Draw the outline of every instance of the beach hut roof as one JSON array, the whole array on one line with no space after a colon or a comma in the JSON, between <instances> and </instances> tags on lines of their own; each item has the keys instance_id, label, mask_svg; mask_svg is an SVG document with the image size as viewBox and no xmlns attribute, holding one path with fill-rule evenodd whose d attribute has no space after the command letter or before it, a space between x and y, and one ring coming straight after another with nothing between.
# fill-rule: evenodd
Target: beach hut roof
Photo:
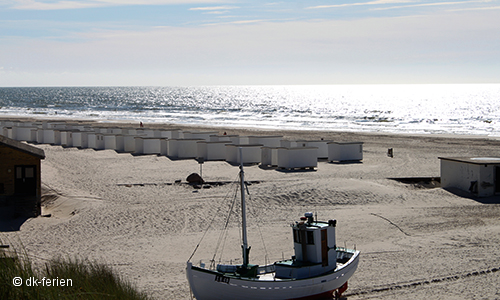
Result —
<instances>
[{"instance_id":1,"label":"beach hut roof","mask_svg":"<svg viewBox=\"0 0 500 300\"><path fill-rule=\"evenodd\" d=\"M438 157L439 159L444 160L454 161L458 162L474 164L482 165L489 164L500 164L500 157Z\"/></svg>"},{"instance_id":2,"label":"beach hut roof","mask_svg":"<svg viewBox=\"0 0 500 300\"><path fill-rule=\"evenodd\" d=\"M0 145L4 145L11 148L21 151L26 153L41 158L39 159L43 159L45 158L45 154L43 150L39 148L14 140L4 136L0 135Z\"/></svg>"}]
</instances>

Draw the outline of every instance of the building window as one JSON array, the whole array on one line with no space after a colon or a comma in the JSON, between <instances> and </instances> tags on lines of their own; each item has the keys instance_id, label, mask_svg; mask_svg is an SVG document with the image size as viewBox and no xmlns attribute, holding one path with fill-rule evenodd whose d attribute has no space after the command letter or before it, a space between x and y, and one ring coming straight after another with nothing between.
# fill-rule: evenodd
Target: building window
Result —
<instances>
[{"instance_id":1,"label":"building window","mask_svg":"<svg viewBox=\"0 0 500 300\"><path fill-rule=\"evenodd\" d=\"M32 167L26 167L25 170L25 178L33 178L34 176L34 168Z\"/></svg>"},{"instance_id":2,"label":"building window","mask_svg":"<svg viewBox=\"0 0 500 300\"><path fill-rule=\"evenodd\" d=\"M314 243L314 232L312 231L308 231L306 232L307 234L306 236L307 244L313 245Z\"/></svg>"},{"instance_id":3,"label":"building window","mask_svg":"<svg viewBox=\"0 0 500 300\"><path fill-rule=\"evenodd\" d=\"M293 230L293 234L294 242L296 243L300 243L300 235L298 230Z\"/></svg>"},{"instance_id":4,"label":"building window","mask_svg":"<svg viewBox=\"0 0 500 300\"><path fill-rule=\"evenodd\" d=\"M23 168L21 167L16 167L16 179L22 179L23 177Z\"/></svg>"}]
</instances>

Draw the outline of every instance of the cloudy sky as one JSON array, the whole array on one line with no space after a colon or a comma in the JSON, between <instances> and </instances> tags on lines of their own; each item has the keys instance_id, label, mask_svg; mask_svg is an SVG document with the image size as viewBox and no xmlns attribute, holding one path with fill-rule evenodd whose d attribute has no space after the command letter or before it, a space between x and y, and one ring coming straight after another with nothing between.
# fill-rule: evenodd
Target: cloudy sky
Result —
<instances>
[{"instance_id":1,"label":"cloudy sky","mask_svg":"<svg viewBox=\"0 0 500 300\"><path fill-rule=\"evenodd\" d=\"M344 1L310 0L306 1L172 0L86 0L82 1L26 0L0 0L0 86L49 86L140 85L171 86L254 84L353 84L376 83L500 83L500 0L435 1L431 0L364 0Z\"/></svg>"}]
</instances>

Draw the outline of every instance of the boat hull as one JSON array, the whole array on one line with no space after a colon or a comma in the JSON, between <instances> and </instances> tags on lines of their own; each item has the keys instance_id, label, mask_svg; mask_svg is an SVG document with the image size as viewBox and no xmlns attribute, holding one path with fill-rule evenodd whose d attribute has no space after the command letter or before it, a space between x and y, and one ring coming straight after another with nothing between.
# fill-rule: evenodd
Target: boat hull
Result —
<instances>
[{"instance_id":1,"label":"boat hull","mask_svg":"<svg viewBox=\"0 0 500 300\"><path fill-rule=\"evenodd\" d=\"M324 299L332 296L333 291L341 287L353 274L357 268L359 257L359 251L356 251L349 261L334 272L315 277L297 280L285 279L268 280L245 278L240 278L232 276L226 276L222 273L197 267L188 262L186 273L192 291L197 300L234 300L232 299L247 300L263 299L272 300L301 300Z\"/></svg>"}]
</instances>

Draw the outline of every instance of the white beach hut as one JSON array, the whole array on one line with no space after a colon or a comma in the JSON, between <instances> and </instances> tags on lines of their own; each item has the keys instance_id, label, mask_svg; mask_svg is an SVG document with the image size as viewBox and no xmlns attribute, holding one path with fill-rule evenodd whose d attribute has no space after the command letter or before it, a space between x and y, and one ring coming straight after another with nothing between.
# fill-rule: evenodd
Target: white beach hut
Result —
<instances>
[{"instance_id":1,"label":"white beach hut","mask_svg":"<svg viewBox=\"0 0 500 300\"><path fill-rule=\"evenodd\" d=\"M249 136L248 139L248 144L260 144L267 147L280 147L281 145L281 141L283 138L283 136Z\"/></svg>"},{"instance_id":2,"label":"white beach hut","mask_svg":"<svg viewBox=\"0 0 500 300\"><path fill-rule=\"evenodd\" d=\"M184 139L202 139L206 141L210 141L210 136L215 135L218 133L216 132L209 132L187 131L188 132L184 132Z\"/></svg>"},{"instance_id":3,"label":"white beach hut","mask_svg":"<svg viewBox=\"0 0 500 300\"><path fill-rule=\"evenodd\" d=\"M96 133L94 132L88 134L88 147L97 150L103 150L104 148L104 134L100 133Z\"/></svg>"},{"instance_id":4,"label":"white beach hut","mask_svg":"<svg viewBox=\"0 0 500 300\"><path fill-rule=\"evenodd\" d=\"M143 138L143 154L161 154L161 140L165 140L165 138L153 137L154 138L148 137L147 138Z\"/></svg>"},{"instance_id":5,"label":"white beach hut","mask_svg":"<svg viewBox=\"0 0 500 300\"><path fill-rule=\"evenodd\" d=\"M50 129L43 129L43 142L47 144L56 144L54 145L60 144L60 131L52 128Z\"/></svg>"},{"instance_id":6,"label":"white beach hut","mask_svg":"<svg viewBox=\"0 0 500 300\"><path fill-rule=\"evenodd\" d=\"M140 133L141 133L147 137L160 137L160 131L156 129L144 128L140 131ZM139 132L139 130L137 131Z\"/></svg>"},{"instance_id":7,"label":"white beach hut","mask_svg":"<svg viewBox=\"0 0 500 300\"><path fill-rule=\"evenodd\" d=\"M487 197L500 194L500 157L452 157L448 158L444 157L439 157L440 161L441 183L441 187L446 188L457 188L464 191L468 191L475 196L480 197Z\"/></svg>"},{"instance_id":8,"label":"white beach hut","mask_svg":"<svg viewBox=\"0 0 500 300\"><path fill-rule=\"evenodd\" d=\"M123 152L135 153L136 149L136 139L134 139L138 136L135 134L125 134L127 135L122 135L123 139L124 147Z\"/></svg>"},{"instance_id":9,"label":"white beach hut","mask_svg":"<svg viewBox=\"0 0 500 300\"><path fill-rule=\"evenodd\" d=\"M37 127L31 127L17 126L12 129L16 131L16 135L15 139L19 141L35 142L37 139Z\"/></svg>"},{"instance_id":10,"label":"white beach hut","mask_svg":"<svg viewBox=\"0 0 500 300\"><path fill-rule=\"evenodd\" d=\"M14 126L19 127L36 127L33 122L27 121L19 121L14 123Z\"/></svg>"},{"instance_id":11,"label":"white beach hut","mask_svg":"<svg viewBox=\"0 0 500 300\"><path fill-rule=\"evenodd\" d=\"M49 127L48 128L60 130L64 130L67 129L67 123L63 122L50 122L48 123Z\"/></svg>"},{"instance_id":12,"label":"white beach hut","mask_svg":"<svg viewBox=\"0 0 500 300\"><path fill-rule=\"evenodd\" d=\"M311 169L317 167L317 157L318 147L295 147L291 148L279 147L278 150L278 168L286 169L309 168Z\"/></svg>"},{"instance_id":13,"label":"white beach hut","mask_svg":"<svg viewBox=\"0 0 500 300\"><path fill-rule=\"evenodd\" d=\"M278 149L281 147L267 147L265 146L261 148L261 164L265 166L278 166Z\"/></svg>"},{"instance_id":14,"label":"white beach hut","mask_svg":"<svg viewBox=\"0 0 500 300\"><path fill-rule=\"evenodd\" d=\"M225 160L226 156L226 151L225 146L231 142L227 141L220 141L212 142L200 141L196 143L198 148L197 157L202 158L206 161Z\"/></svg>"},{"instance_id":15,"label":"white beach hut","mask_svg":"<svg viewBox=\"0 0 500 300\"><path fill-rule=\"evenodd\" d=\"M68 147L71 147L72 145L72 138L71 131L67 130L61 130L60 133L61 140L60 145Z\"/></svg>"},{"instance_id":16,"label":"white beach hut","mask_svg":"<svg viewBox=\"0 0 500 300\"><path fill-rule=\"evenodd\" d=\"M299 146L297 142L298 141L290 140L281 140L280 143L280 147L285 147L290 148L297 147ZM304 144L305 145L300 145L303 147L307 146Z\"/></svg>"},{"instance_id":17,"label":"white beach hut","mask_svg":"<svg viewBox=\"0 0 500 300\"><path fill-rule=\"evenodd\" d=\"M124 151L124 139L122 135L121 134L107 133L109 134L104 134L102 135L104 140L104 149L119 151Z\"/></svg>"},{"instance_id":18,"label":"white beach hut","mask_svg":"<svg viewBox=\"0 0 500 300\"><path fill-rule=\"evenodd\" d=\"M186 159L187 158L196 158L198 154L198 150L197 143L205 139L168 139L168 156L172 158Z\"/></svg>"},{"instance_id":19,"label":"white beach hut","mask_svg":"<svg viewBox=\"0 0 500 300\"><path fill-rule=\"evenodd\" d=\"M86 148L88 148L88 134L93 132L85 131L75 131L77 132L73 132L73 147ZM44 130L44 134L45 132L47 130Z\"/></svg>"},{"instance_id":20,"label":"white beach hut","mask_svg":"<svg viewBox=\"0 0 500 300\"><path fill-rule=\"evenodd\" d=\"M229 142L234 144L238 144L239 142L239 136L237 135L211 135L210 138L210 142Z\"/></svg>"},{"instance_id":21,"label":"white beach hut","mask_svg":"<svg viewBox=\"0 0 500 300\"><path fill-rule=\"evenodd\" d=\"M43 144L44 142L44 129L38 128L36 135L36 142L40 144Z\"/></svg>"},{"instance_id":22,"label":"white beach hut","mask_svg":"<svg viewBox=\"0 0 500 300\"><path fill-rule=\"evenodd\" d=\"M168 143L169 139L165 138L160 140L160 155L167 156L168 156Z\"/></svg>"},{"instance_id":23,"label":"white beach hut","mask_svg":"<svg viewBox=\"0 0 500 300\"><path fill-rule=\"evenodd\" d=\"M232 144L225 145L226 149L226 161L231 164L240 164L241 162L244 164L256 164L260 163L261 157L261 150L262 144ZM242 154L242 161L240 158L240 153L239 148L241 148Z\"/></svg>"},{"instance_id":24,"label":"white beach hut","mask_svg":"<svg viewBox=\"0 0 500 300\"><path fill-rule=\"evenodd\" d=\"M135 142L135 148L134 153L137 154L143 154L144 150L144 138L147 138L147 134L146 136L138 137L137 136L134 138Z\"/></svg>"},{"instance_id":25,"label":"white beach hut","mask_svg":"<svg viewBox=\"0 0 500 300\"><path fill-rule=\"evenodd\" d=\"M107 134L108 132L108 127L96 126L94 126L92 127L94 132L97 133Z\"/></svg>"},{"instance_id":26,"label":"white beach hut","mask_svg":"<svg viewBox=\"0 0 500 300\"><path fill-rule=\"evenodd\" d=\"M361 161L363 158L363 142L328 142L328 161L335 161L339 162L350 161Z\"/></svg>"},{"instance_id":27,"label":"white beach hut","mask_svg":"<svg viewBox=\"0 0 500 300\"><path fill-rule=\"evenodd\" d=\"M318 159L327 159L328 157L328 143L332 141L318 140L310 140L312 141L304 140L298 140L297 142L297 146L306 147L317 147L318 149Z\"/></svg>"},{"instance_id":28,"label":"white beach hut","mask_svg":"<svg viewBox=\"0 0 500 300\"><path fill-rule=\"evenodd\" d=\"M126 132L127 130L122 128L116 127L110 127L107 129L107 133L116 134L123 134L125 130Z\"/></svg>"},{"instance_id":29,"label":"white beach hut","mask_svg":"<svg viewBox=\"0 0 500 300\"><path fill-rule=\"evenodd\" d=\"M182 138L184 137L182 131L179 129L170 129L168 130L159 130L159 135L161 138L176 139Z\"/></svg>"},{"instance_id":30,"label":"white beach hut","mask_svg":"<svg viewBox=\"0 0 500 300\"><path fill-rule=\"evenodd\" d=\"M16 127L3 127L3 134L4 136L14 140L16 140Z\"/></svg>"},{"instance_id":31,"label":"white beach hut","mask_svg":"<svg viewBox=\"0 0 500 300\"><path fill-rule=\"evenodd\" d=\"M69 129L71 130L65 129L67 130L61 130L59 131L60 137L60 145L62 145L68 147L74 147L73 142L73 138L74 134L80 132L79 130L75 129Z\"/></svg>"}]
</instances>

